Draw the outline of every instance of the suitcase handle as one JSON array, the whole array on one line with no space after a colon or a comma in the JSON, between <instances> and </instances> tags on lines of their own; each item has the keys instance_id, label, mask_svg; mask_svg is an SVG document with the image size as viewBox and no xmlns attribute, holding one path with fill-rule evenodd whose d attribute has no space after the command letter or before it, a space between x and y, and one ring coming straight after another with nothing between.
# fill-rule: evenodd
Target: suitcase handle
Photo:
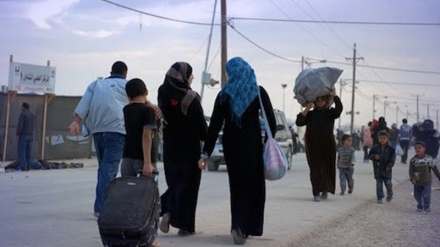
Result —
<instances>
[{"instance_id":1,"label":"suitcase handle","mask_svg":"<svg viewBox=\"0 0 440 247\"><path fill-rule=\"evenodd\" d=\"M157 184L159 176L159 171L155 170L154 170L152 175L153 179ZM143 170L138 170L137 177L141 177L143 172Z\"/></svg>"}]
</instances>

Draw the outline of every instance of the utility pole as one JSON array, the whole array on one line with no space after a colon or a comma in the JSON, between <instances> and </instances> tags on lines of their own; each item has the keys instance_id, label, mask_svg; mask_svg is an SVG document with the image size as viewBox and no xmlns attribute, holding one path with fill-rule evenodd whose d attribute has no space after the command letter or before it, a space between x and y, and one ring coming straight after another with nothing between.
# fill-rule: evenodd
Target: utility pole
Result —
<instances>
[{"instance_id":1,"label":"utility pole","mask_svg":"<svg viewBox=\"0 0 440 247\"><path fill-rule=\"evenodd\" d=\"M283 112L285 112L285 90L287 86L287 84L281 84L281 85L283 89Z\"/></svg>"},{"instance_id":2,"label":"utility pole","mask_svg":"<svg viewBox=\"0 0 440 247\"><path fill-rule=\"evenodd\" d=\"M201 96L201 101L203 100L204 88L206 83L207 83L206 79L208 79L206 75L207 75L207 70L209 57L211 42L213 29L214 23L215 13L217 4L217 0L215 0L214 7L211 24L209 36L209 41L207 47L207 51L205 59L204 70L202 74L202 84L200 98Z\"/></svg>"},{"instance_id":3,"label":"utility pole","mask_svg":"<svg viewBox=\"0 0 440 247\"><path fill-rule=\"evenodd\" d=\"M226 0L221 0L221 87L223 87L226 83L227 78L226 73L225 65L227 61L227 25L226 4Z\"/></svg>"},{"instance_id":4,"label":"utility pole","mask_svg":"<svg viewBox=\"0 0 440 247\"><path fill-rule=\"evenodd\" d=\"M386 120L386 108L388 104L388 102L386 99L384 102L384 114L383 116Z\"/></svg>"},{"instance_id":5,"label":"utility pole","mask_svg":"<svg viewBox=\"0 0 440 247\"><path fill-rule=\"evenodd\" d=\"M416 96L417 107L416 118L417 116L416 122L419 122L419 97L420 95L418 94L416 95L410 95L414 97L415 96ZM423 94L422 95L423 97Z\"/></svg>"},{"instance_id":6,"label":"utility pole","mask_svg":"<svg viewBox=\"0 0 440 247\"><path fill-rule=\"evenodd\" d=\"M375 117L375 110L376 112L375 108L375 104L377 96L378 95L373 94L373 110L372 119L376 118Z\"/></svg>"},{"instance_id":7,"label":"utility pole","mask_svg":"<svg viewBox=\"0 0 440 247\"><path fill-rule=\"evenodd\" d=\"M355 88L356 76L356 64L358 60L363 60L363 57L356 57L356 43L354 43L353 52L353 58L345 58L348 60L353 60L353 71L352 92L351 115L351 119L350 134L354 133L353 132L354 126L354 119L355 109L354 111L355 103L355 92L356 86Z\"/></svg>"},{"instance_id":8,"label":"utility pole","mask_svg":"<svg viewBox=\"0 0 440 247\"><path fill-rule=\"evenodd\" d=\"M346 84L346 80L340 79L340 91L339 96L342 101L342 89ZM341 129L341 120L342 116L340 116L338 122L338 129Z\"/></svg>"}]
</instances>

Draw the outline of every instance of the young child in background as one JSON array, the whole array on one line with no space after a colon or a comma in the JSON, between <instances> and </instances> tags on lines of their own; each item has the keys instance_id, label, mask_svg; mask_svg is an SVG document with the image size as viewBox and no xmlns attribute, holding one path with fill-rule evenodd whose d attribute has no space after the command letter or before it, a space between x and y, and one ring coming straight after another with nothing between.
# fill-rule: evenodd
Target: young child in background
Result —
<instances>
[{"instance_id":1,"label":"young child in background","mask_svg":"<svg viewBox=\"0 0 440 247\"><path fill-rule=\"evenodd\" d=\"M353 191L354 182L353 177L355 158L355 150L352 146L352 138L350 135L344 134L341 139L342 145L337 151L338 154L337 159L337 165L339 172L340 184L341 190L340 195L344 195L347 187L348 182L348 194L351 194Z\"/></svg>"},{"instance_id":2,"label":"young child in background","mask_svg":"<svg viewBox=\"0 0 440 247\"><path fill-rule=\"evenodd\" d=\"M426 149L425 142L417 141L414 146L415 151L416 153L414 157L410 160L409 171L410 180L414 186L414 197L417 202L417 211L421 213L424 209L426 212L430 212L431 186L432 177L431 173L431 169L435 170L436 176L439 172L437 167L433 163L433 158L425 153Z\"/></svg>"},{"instance_id":3,"label":"young child in background","mask_svg":"<svg viewBox=\"0 0 440 247\"><path fill-rule=\"evenodd\" d=\"M378 134L378 141L379 143L373 146L369 153L369 159L373 161L374 175L376 182L376 187L377 203L382 204L382 199L384 198L383 185L384 183L388 194L386 198L387 202L391 202L393 196L392 181L392 168L395 162L395 149L390 145L389 141L390 135L386 130L381 130Z\"/></svg>"}]
</instances>

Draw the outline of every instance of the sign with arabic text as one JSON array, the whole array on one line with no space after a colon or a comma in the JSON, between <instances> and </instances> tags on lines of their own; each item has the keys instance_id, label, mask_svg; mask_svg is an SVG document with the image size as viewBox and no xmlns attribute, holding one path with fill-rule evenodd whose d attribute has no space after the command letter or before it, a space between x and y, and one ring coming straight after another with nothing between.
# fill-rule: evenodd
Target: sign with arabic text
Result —
<instances>
[{"instance_id":1,"label":"sign with arabic text","mask_svg":"<svg viewBox=\"0 0 440 247\"><path fill-rule=\"evenodd\" d=\"M54 93L55 89L56 67L34 65L21 63L10 63L9 79L9 83L8 87L10 91L24 92L43 93Z\"/></svg>"}]
</instances>

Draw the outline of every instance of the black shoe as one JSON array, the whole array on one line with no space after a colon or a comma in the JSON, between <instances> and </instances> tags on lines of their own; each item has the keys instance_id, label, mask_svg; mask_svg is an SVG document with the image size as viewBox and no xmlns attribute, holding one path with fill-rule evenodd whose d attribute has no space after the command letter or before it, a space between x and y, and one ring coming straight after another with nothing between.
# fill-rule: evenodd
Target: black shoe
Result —
<instances>
[{"instance_id":1,"label":"black shoe","mask_svg":"<svg viewBox=\"0 0 440 247\"><path fill-rule=\"evenodd\" d=\"M320 197L322 197L320 198L324 200L328 199L328 193L326 192L322 192Z\"/></svg>"},{"instance_id":2,"label":"black shoe","mask_svg":"<svg viewBox=\"0 0 440 247\"><path fill-rule=\"evenodd\" d=\"M179 229L178 234L178 236L186 236L195 235L195 232L191 232L181 229Z\"/></svg>"}]
</instances>

